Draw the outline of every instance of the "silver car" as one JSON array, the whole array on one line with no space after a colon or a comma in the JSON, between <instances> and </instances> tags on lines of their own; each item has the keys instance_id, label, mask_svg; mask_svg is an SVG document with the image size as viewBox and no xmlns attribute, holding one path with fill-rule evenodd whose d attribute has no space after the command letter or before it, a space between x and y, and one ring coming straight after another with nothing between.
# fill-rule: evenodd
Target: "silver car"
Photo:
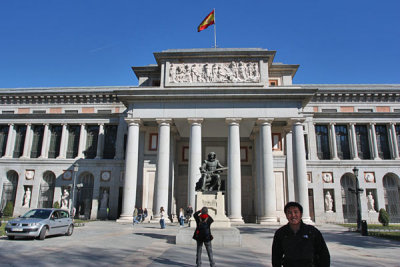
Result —
<instances>
[{"instance_id":1,"label":"silver car","mask_svg":"<svg viewBox=\"0 0 400 267\"><path fill-rule=\"evenodd\" d=\"M49 209L33 209L24 214L24 215L12 220L8 221L5 228L6 234L11 240L18 236L27 237L35 237L43 241L47 235L57 235L61 234L69 236L72 235L74 228L73 220L70 217L68 211L61 209L56 209L53 208Z\"/></svg>"}]
</instances>

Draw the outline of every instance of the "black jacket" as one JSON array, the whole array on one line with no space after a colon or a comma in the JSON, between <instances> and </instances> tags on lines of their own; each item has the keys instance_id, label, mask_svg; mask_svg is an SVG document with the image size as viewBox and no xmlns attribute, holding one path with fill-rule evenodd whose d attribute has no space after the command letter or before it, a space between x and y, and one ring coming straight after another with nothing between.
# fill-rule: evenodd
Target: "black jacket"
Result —
<instances>
[{"instance_id":1,"label":"black jacket","mask_svg":"<svg viewBox=\"0 0 400 267\"><path fill-rule=\"evenodd\" d=\"M272 267L280 267L282 266L287 267L295 266L298 267L330 267L330 254L321 232L313 226L304 224L302 221L299 231L296 233L293 232L288 224L278 229L275 233L272 248Z\"/></svg>"},{"instance_id":2,"label":"black jacket","mask_svg":"<svg viewBox=\"0 0 400 267\"><path fill-rule=\"evenodd\" d=\"M200 212L201 211L198 211L193 214L193 216L196 221L197 226L193 235L193 239L194 239L201 242L208 242L212 240L213 238L211 234L211 232L210 227L213 222L213 220L211 216L209 216L205 219L204 219L199 216Z\"/></svg>"}]
</instances>

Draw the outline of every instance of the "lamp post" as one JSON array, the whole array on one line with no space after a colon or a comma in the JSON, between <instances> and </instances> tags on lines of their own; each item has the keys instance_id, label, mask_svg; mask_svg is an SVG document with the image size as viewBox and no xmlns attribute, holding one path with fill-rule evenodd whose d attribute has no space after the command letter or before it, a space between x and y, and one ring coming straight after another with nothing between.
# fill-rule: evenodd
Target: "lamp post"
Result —
<instances>
[{"instance_id":1,"label":"lamp post","mask_svg":"<svg viewBox=\"0 0 400 267\"><path fill-rule=\"evenodd\" d=\"M79 164L78 163L74 163L73 166L73 173L74 171L73 179L72 196L72 203L71 207L70 214L74 216L73 211L73 210L75 206L75 195L76 181L77 173L79 168Z\"/></svg>"},{"instance_id":2,"label":"lamp post","mask_svg":"<svg viewBox=\"0 0 400 267\"><path fill-rule=\"evenodd\" d=\"M356 187L355 189L351 188L348 188L348 190L356 195L357 211L357 231L361 232L361 210L360 195L364 190L359 187L358 173L359 169L356 167L354 167L353 170L352 170L356 179Z\"/></svg>"}]
</instances>

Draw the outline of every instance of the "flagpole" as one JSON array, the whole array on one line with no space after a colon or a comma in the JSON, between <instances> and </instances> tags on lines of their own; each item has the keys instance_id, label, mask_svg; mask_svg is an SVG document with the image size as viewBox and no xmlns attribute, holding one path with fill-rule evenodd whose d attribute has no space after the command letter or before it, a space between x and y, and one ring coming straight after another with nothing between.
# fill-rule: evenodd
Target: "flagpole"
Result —
<instances>
[{"instance_id":1,"label":"flagpole","mask_svg":"<svg viewBox=\"0 0 400 267\"><path fill-rule=\"evenodd\" d=\"M215 7L214 9L214 48L217 48L216 33L216 20Z\"/></svg>"}]
</instances>

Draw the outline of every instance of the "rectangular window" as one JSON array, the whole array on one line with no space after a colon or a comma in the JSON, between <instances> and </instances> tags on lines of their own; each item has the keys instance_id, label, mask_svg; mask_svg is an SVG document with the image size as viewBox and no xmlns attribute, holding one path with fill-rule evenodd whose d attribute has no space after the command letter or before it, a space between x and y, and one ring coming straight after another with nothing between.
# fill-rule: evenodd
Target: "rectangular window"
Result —
<instances>
[{"instance_id":1,"label":"rectangular window","mask_svg":"<svg viewBox=\"0 0 400 267\"><path fill-rule=\"evenodd\" d=\"M102 114L110 114L113 112L110 110L98 110L97 113Z\"/></svg>"},{"instance_id":2,"label":"rectangular window","mask_svg":"<svg viewBox=\"0 0 400 267\"><path fill-rule=\"evenodd\" d=\"M80 131L81 127L78 125L69 125L68 128L68 143L67 147L66 158L73 158L77 157L78 153L79 142L80 136Z\"/></svg>"},{"instance_id":3,"label":"rectangular window","mask_svg":"<svg viewBox=\"0 0 400 267\"><path fill-rule=\"evenodd\" d=\"M156 151L158 146L158 133L151 133L149 137L150 137L149 140L149 150L152 151Z\"/></svg>"},{"instance_id":4,"label":"rectangular window","mask_svg":"<svg viewBox=\"0 0 400 267\"><path fill-rule=\"evenodd\" d=\"M243 146L241 147L240 148L240 154L241 162L247 162L248 160L248 148Z\"/></svg>"},{"instance_id":5,"label":"rectangular window","mask_svg":"<svg viewBox=\"0 0 400 267\"><path fill-rule=\"evenodd\" d=\"M14 114L14 111L4 111L3 109L2 114Z\"/></svg>"},{"instance_id":6,"label":"rectangular window","mask_svg":"<svg viewBox=\"0 0 400 267\"><path fill-rule=\"evenodd\" d=\"M373 109L358 109L358 112L365 112L370 113L368 112L373 112Z\"/></svg>"},{"instance_id":7,"label":"rectangular window","mask_svg":"<svg viewBox=\"0 0 400 267\"><path fill-rule=\"evenodd\" d=\"M361 159L371 159L370 149L368 135L368 129L366 125L355 125L356 139L357 143L358 157Z\"/></svg>"},{"instance_id":8,"label":"rectangular window","mask_svg":"<svg viewBox=\"0 0 400 267\"><path fill-rule=\"evenodd\" d=\"M388 138L388 133L386 125L376 125L375 127L378 151L379 157L382 159L391 159Z\"/></svg>"},{"instance_id":9,"label":"rectangular window","mask_svg":"<svg viewBox=\"0 0 400 267\"><path fill-rule=\"evenodd\" d=\"M335 128L336 139L337 147L337 153L339 158L344 160L349 159L350 159L350 150L349 145L348 130L346 125L336 125Z\"/></svg>"},{"instance_id":10,"label":"rectangular window","mask_svg":"<svg viewBox=\"0 0 400 267\"><path fill-rule=\"evenodd\" d=\"M43 125L35 125L33 126L32 127L33 134L32 141L31 153L30 157L33 158L38 158L41 154L42 145L43 141L44 127Z\"/></svg>"},{"instance_id":11,"label":"rectangular window","mask_svg":"<svg viewBox=\"0 0 400 267\"><path fill-rule=\"evenodd\" d=\"M32 113L35 114L45 114L46 112L46 110L33 110Z\"/></svg>"},{"instance_id":12,"label":"rectangular window","mask_svg":"<svg viewBox=\"0 0 400 267\"><path fill-rule=\"evenodd\" d=\"M50 132L50 141L48 154L48 158L56 158L59 156L60 150L61 140L62 130L62 126L60 125L53 125L49 128Z\"/></svg>"},{"instance_id":13,"label":"rectangular window","mask_svg":"<svg viewBox=\"0 0 400 267\"><path fill-rule=\"evenodd\" d=\"M105 131L104 136L105 136L104 141L103 159L113 159L115 156L116 147L117 131L117 125L106 125L105 127Z\"/></svg>"},{"instance_id":14,"label":"rectangular window","mask_svg":"<svg viewBox=\"0 0 400 267\"><path fill-rule=\"evenodd\" d=\"M281 134L279 133L272 133L272 150L275 151L282 151Z\"/></svg>"},{"instance_id":15,"label":"rectangular window","mask_svg":"<svg viewBox=\"0 0 400 267\"><path fill-rule=\"evenodd\" d=\"M89 159L93 159L96 157L97 153L97 147L99 130L99 126L97 125L88 125L87 127L87 131L86 148L84 154L85 154L85 158Z\"/></svg>"},{"instance_id":16,"label":"rectangular window","mask_svg":"<svg viewBox=\"0 0 400 267\"><path fill-rule=\"evenodd\" d=\"M317 155L319 159L324 160L330 159L329 137L328 134L328 126L326 125L316 125L315 128L316 139L317 151Z\"/></svg>"},{"instance_id":17,"label":"rectangular window","mask_svg":"<svg viewBox=\"0 0 400 267\"><path fill-rule=\"evenodd\" d=\"M26 125L16 125L15 127L16 135L14 149L13 154L13 158L18 158L22 156L25 142L26 130Z\"/></svg>"},{"instance_id":18,"label":"rectangular window","mask_svg":"<svg viewBox=\"0 0 400 267\"><path fill-rule=\"evenodd\" d=\"M337 112L337 109L322 109L322 112L325 113L333 113Z\"/></svg>"},{"instance_id":19,"label":"rectangular window","mask_svg":"<svg viewBox=\"0 0 400 267\"><path fill-rule=\"evenodd\" d=\"M9 127L8 125L0 125L0 157L3 157L5 154L7 142L8 137Z\"/></svg>"},{"instance_id":20,"label":"rectangular window","mask_svg":"<svg viewBox=\"0 0 400 267\"><path fill-rule=\"evenodd\" d=\"M78 110L65 110L64 113L67 114L78 114Z\"/></svg>"}]
</instances>

